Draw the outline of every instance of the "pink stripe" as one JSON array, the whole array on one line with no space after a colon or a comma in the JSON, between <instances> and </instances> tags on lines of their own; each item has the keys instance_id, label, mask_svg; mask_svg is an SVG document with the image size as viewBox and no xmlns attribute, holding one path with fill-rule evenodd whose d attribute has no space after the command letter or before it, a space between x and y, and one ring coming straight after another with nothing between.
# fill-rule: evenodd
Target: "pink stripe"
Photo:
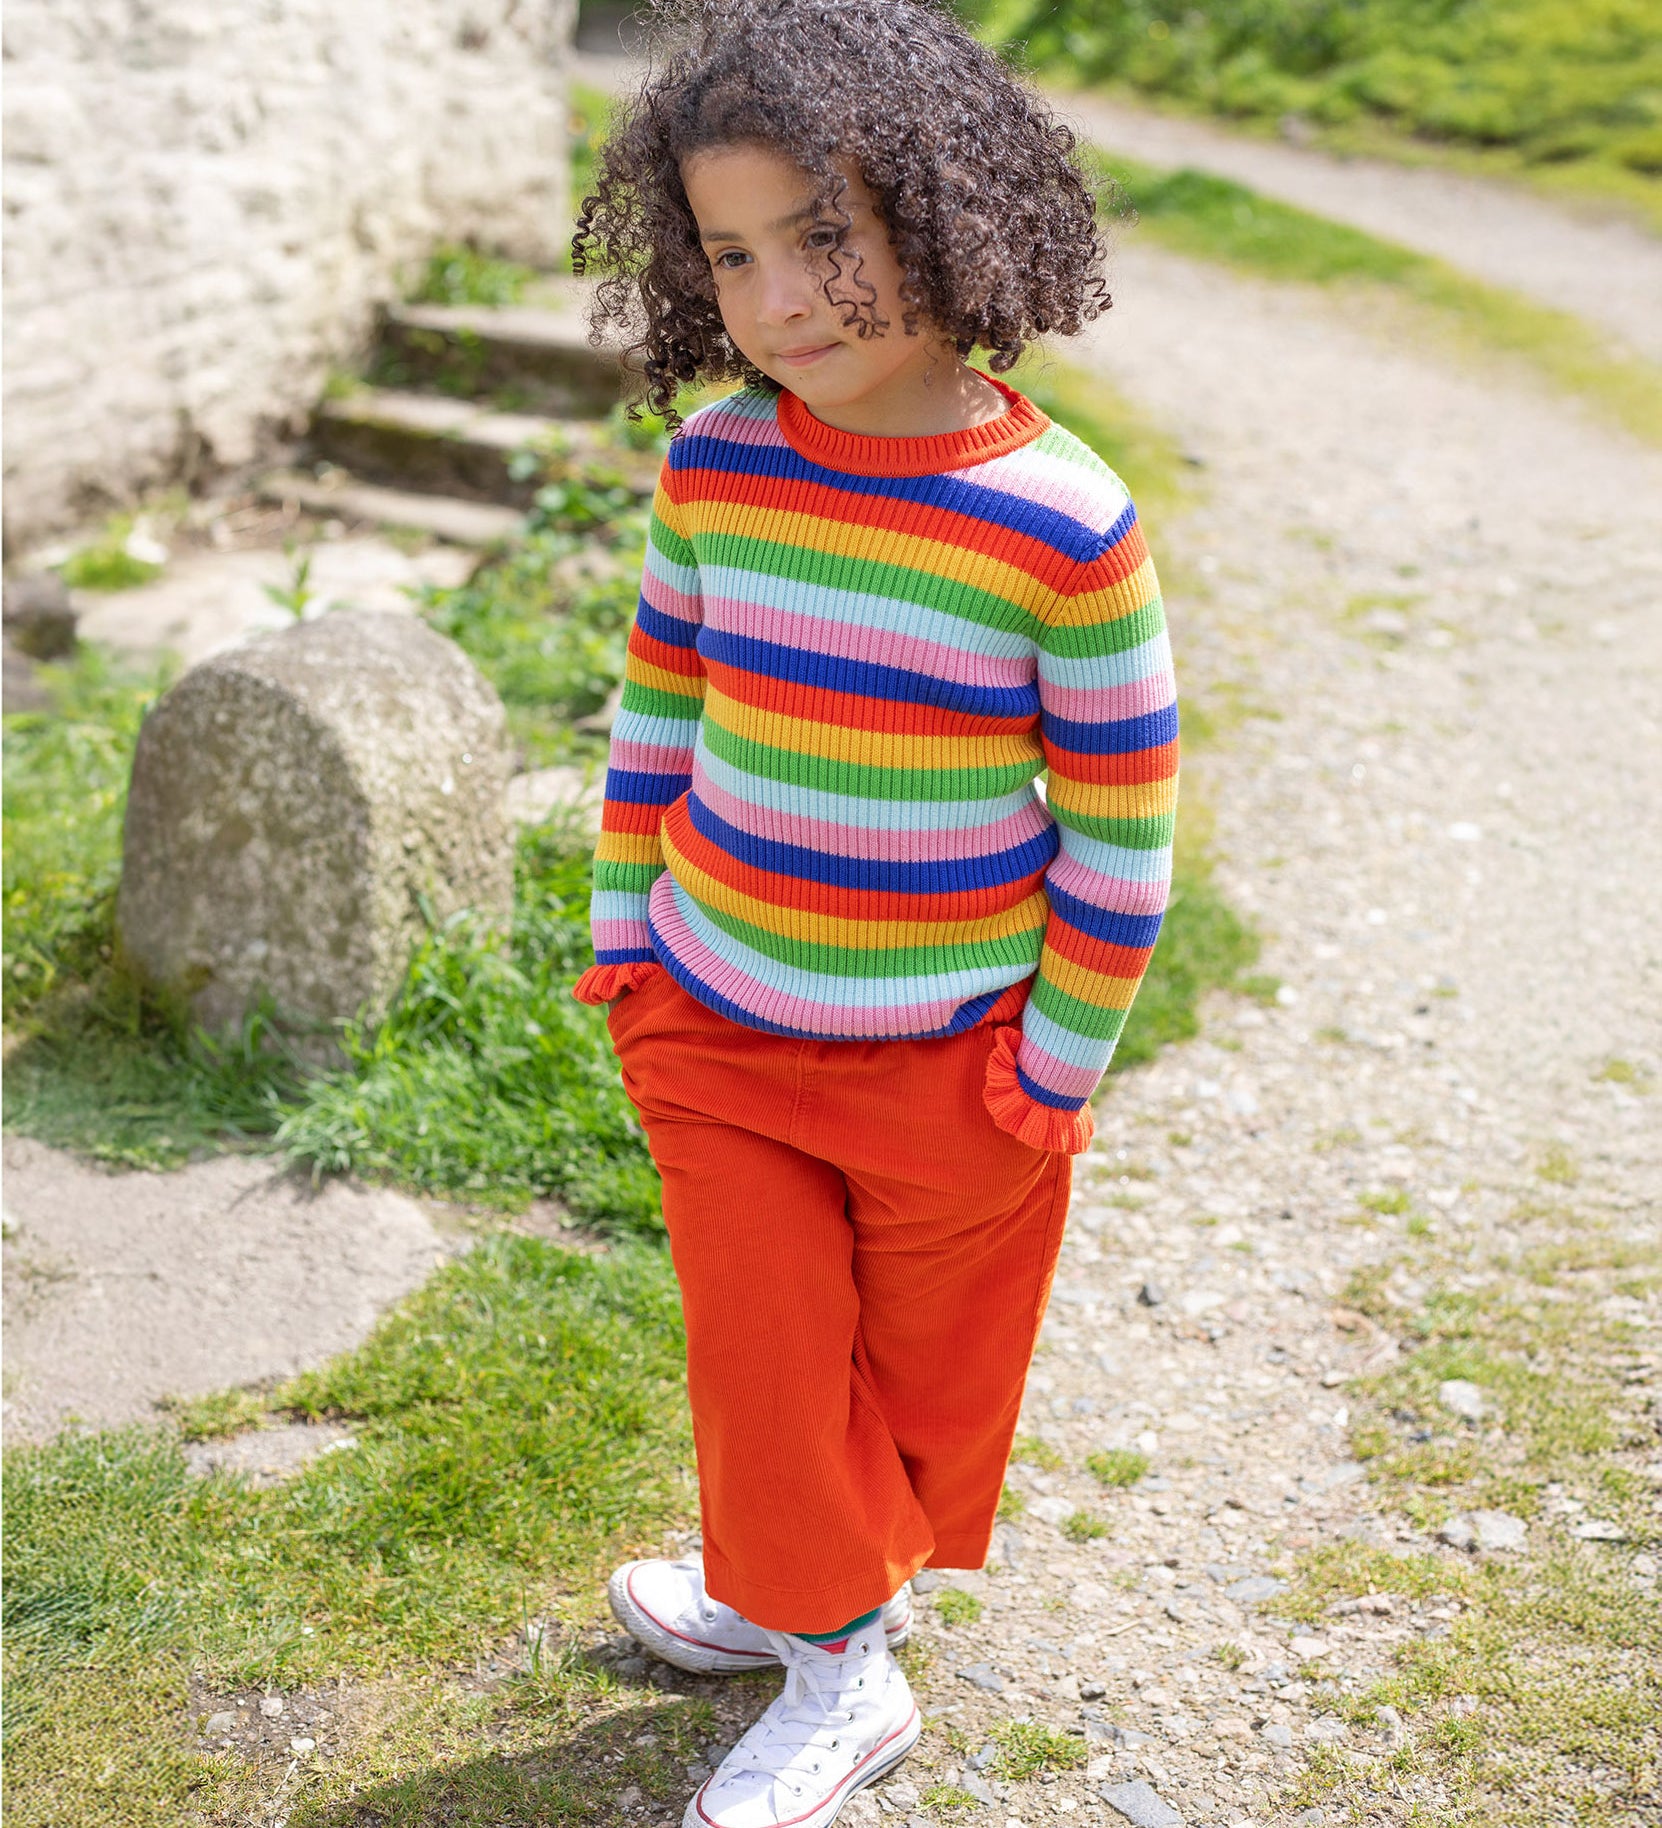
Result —
<instances>
[{"instance_id":1,"label":"pink stripe","mask_svg":"<svg viewBox=\"0 0 1662 1828\"><path fill-rule=\"evenodd\" d=\"M945 1028L964 999L956 996L924 1003L872 1008L847 1007L810 1001L768 986L719 957L701 942L684 920L675 898L673 880L667 871L654 883L650 898L652 920L669 951L682 968L718 996L766 1022L824 1038L883 1039Z\"/></svg>"},{"instance_id":2,"label":"pink stripe","mask_svg":"<svg viewBox=\"0 0 1662 1828\"><path fill-rule=\"evenodd\" d=\"M641 595L652 608L662 614L696 625L702 624L703 618L701 599L697 594L681 591L651 570L649 558L647 567L643 572Z\"/></svg>"},{"instance_id":3,"label":"pink stripe","mask_svg":"<svg viewBox=\"0 0 1662 1828\"><path fill-rule=\"evenodd\" d=\"M889 666L955 682L1009 688L1033 684L1035 672L1032 656L988 657L966 649L869 626L791 612L737 598L712 596L706 600L705 615L710 626L785 646L871 664Z\"/></svg>"},{"instance_id":4,"label":"pink stripe","mask_svg":"<svg viewBox=\"0 0 1662 1828\"><path fill-rule=\"evenodd\" d=\"M1166 907L1170 884L1165 879L1143 880L1112 877L1093 870L1064 851L1055 861L1047 874L1047 881L1066 892L1097 907L1137 915L1158 914Z\"/></svg>"},{"instance_id":5,"label":"pink stripe","mask_svg":"<svg viewBox=\"0 0 1662 1828\"><path fill-rule=\"evenodd\" d=\"M1102 1079L1102 1068L1077 1067L1056 1058L1024 1035L1018 1054L1018 1064L1026 1076L1062 1098L1088 1098Z\"/></svg>"},{"instance_id":6,"label":"pink stripe","mask_svg":"<svg viewBox=\"0 0 1662 1828\"><path fill-rule=\"evenodd\" d=\"M676 774L687 774L693 751L692 741L683 747L633 742L615 736L609 749L609 766L629 772Z\"/></svg>"},{"instance_id":7,"label":"pink stripe","mask_svg":"<svg viewBox=\"0 0 1662 1828\"><path fill-rule=\"evenodd\" d=\"M1163 670L1136 681L1107 687L1069 687L1045 685L1041 688L1045 710L1055 716L1081 723L1106 722L1143 715L1169 706L1175 698L1175 685L1171 672Z\"/></svg>"},{"instance_id":8,"label":"pink stripe","mask_svg":"<svg viewBox=\"0 0 1662 1828\"><path fill-rule=\"evenodd\" d=\"M693 772L693 794L721 818L753 836L836 855L903 862L922 862L989 855L1014 848L1045 831L1053 822L1037 803L995 822L963 829L889 830L847 826L753 805L718 786L695 761Z\"/></svg>"},{"instance_id":9,"label":"pink stripe","mask_svg":"<svg viewBox=\"0 0 1662 1828\"><path fill-rule=\"evenodd\" d=\"M773 416L756 419L733 413L719 413L719 401L711 412L719 414L710 425L696 424L698 416L687 422L687 431L695 429L717 441L756 446L770 445L784 447L785 441Z\"/></svg>"}]
</instances>

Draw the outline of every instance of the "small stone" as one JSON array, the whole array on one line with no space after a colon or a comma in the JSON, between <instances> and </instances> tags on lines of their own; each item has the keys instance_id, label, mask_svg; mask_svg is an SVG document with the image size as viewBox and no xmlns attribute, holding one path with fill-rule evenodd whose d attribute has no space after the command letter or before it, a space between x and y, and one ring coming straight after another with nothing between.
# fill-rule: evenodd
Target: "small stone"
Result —
<instances>
[{"instance_id":1,"label":"small stone","mask_svg":"<svg viewBox=\"0 0 1662 1828\"><path fill-rule=\"evenodd\" d=\"M1158 1307L1166 1302L1166 1294L1161 1285L1152 1281L1145 1281L1139 1291L1137 1299L1140 1304L1150 1308Z\"/></svg>"},{"instance_id":2,"label":"small stone","mask_svg":"<svg viewBox=\"0 0 1662 1828\"><path fill-rule=\"evenodd\" d=\"M1290 1639L1289 1648L1293 1655L1305 1661L1317 1660L1329 1654L1329 1646L1326 1641L1314 1636L1301 1635Z\"/></svg>"},{"instance_id":3,"label":"small stone","mask_svg":"<svg viewBox=\"0 0 1662 1828\"><path fill-rule=\"evenodd\" d=\"M985 1742L969 1756L968 1765L976 1771L986 1771L998 1760L998 1747L991 1742Z\"/></svg>"},{"instance_id":4,"label":"small stone","mask_svg":"<svg viewBox=\"0 0 1662 1828\"><path fill-rule=\"evenodd\" d=\"M941 1587L945 1581L945 1576L938 1571L925 1569L913 1575L910 1584L914 1594L927 1594Z\"/></svg>"},{"instance_id":5,"label":"small stone","mask_svg":"<svg viewBox=\"0 0 1662 1828\"><path fill-rule=\"evenodd\" d=\"M958 1677L971 1683L979 1689L992 1693L1001 1693L1005 1686L1005 1678L988 1664L980 1663L960 1669L956 1673Z\"/></svg>"},{"instance_id":6,"label":"small stone","mask_svg":"<svg viewBox=\"0 0 1662 1828\"><path fill-rule=\"evenodd\" d=\"M1078 1507L1069 1499L1058 1496L1048 1496L1030 1500L1027 1506L1028 1512L1053 1527L1059 1527Z\"/></svg>"},{"instance_id":7,"label":"small stone","mask_svg":"<svg viewBox=\"0 0 1662 1828\"><path fill-rule=\"evenodd\" d=\"M1438 1399L1444 1408L1466 1420L1477 1423L1489 1413L1490 1405L1484 1393L1479 1386L1465 1379L1444 1380L1439 1386Z\"/></svg>"},{"instance_id":8,"label":"small stone","mask_svg":"<svg viewBox=\"0 0 1662 1828\"><path fill-rule=\"evenodd\" d=\"M1161 1798L1146 1781L1140 1779L1115 1786L1105 1786L1099 1791L1100 1797L1136 1828L1182 1828L1182 1816Z\"/></svg>"},{"instance_id":9,"label":"small stone","mask_svg":"<svg viewBox=\"0 0 1662 1828\"><path fill-rule=\"evenodd\" d=\"M1223 1306L1227 1298L1224 1294L1207 1290L1189 1290L1181 1297L1179 1304L1187 1317L1194 1318Z\"/></svg>"},{"instance_id":10,"label":"small stone","mask_svg":"<svg viewBox=\"0 0 1662 1828\"><path fill-rule=\"evenodd\" d=\"M1292 1729L1284 1723L1271 1722L1265 1724L1260 1730L1261 1736L1267 1744L1282 1750L1289 1750L1293 1743Z\"/></svg>"},{"instance_id":11,"label":"small stone","mask_svg":"<svg viewBox=\"0 0 1662 1828\"><path fill-rule=\"evenodd\" d=\"M1645 1553L1634 1557L1632 1564L1632 1572L1635 1577L1647 1580L1655 1578L1658 1572L1658 1564L1655 1558Z\"/></svg>"},{"instance_id":12,"label":"small stone","mask_svg":"<svg viewBox=\"0 0 1662 1828\"><path fill-rule=\"evenodd\" d=\"M1628 1532L1619 1524L1610 1520L1588 1519L1575 1522L1570 1527L1571 1535L1580 1540L1618 1543L1628 1541Z\"/></svg>"},{"instance_id":13,"label":"small stone","mask_svg":"<svg viewBox=\"0 0 1662 1828\"><path fill-rule=\"evenodd\" d=\"M1090 1760L1085 1769L1084 1774L1087 1781L1100 1782L1115 1776L1118 1771L1118 1759L1112 1755L1102 1755Z\"/></svg>"},{"instance_id":14,"label":"small stone","mask_svg":"<svg viewBox=\"0 0 1662 1828\"><path fill-rule=\"evenodd\" d=\"M205 1720L202 1730L204 1737L221 1737L234 1731L237 1724L237 1715L232 1709L214 1713Z\"/></svg>"},{"instance_id":15,"label":"small stone","mask_svg":"<svg viewBox=\"0 0 1662 1828\"><path fill-rule=\"evenodd\" d=\"M3 588L3 619L5 640L31 659L47 661L65 659L75 651L77 617L67 588L54 572L42 572L6 579Z\"/></svg>"},{"instance_id":16,"label":"small stone","mask_svg":"<svg viewBox=\"0 0 1662 1828\"><path fill-rule=\"evenodd\" d=\"M296 1755L306 1755L313 1751L316 1743L312 1737L295 1737L289 1743L289 1750Z\"/></svg>"},{"instance_id":17,"label":"small stone","mask_svg":"<svg viewBox=\"0 0 1662 1828\"><path fill-rule=\"evenodd\" d=\"M911 1783L904 1781L892 1781L884 1785L880 1793L881 1797L896 1809L908 1811L916 1808L919 1803L919 1792Z\"/></svg>"},{"instance_id":18,"label":"small stone","mask_svg":"<svg viewBox=\"0 0 1662 1828\"><path fill-rule=\"evenodd\" d=\"M1285 1582L1268 1575L1253 1575L1234 1581L1224 1588L1226 1596L1238 1604L1247 1605L1260 1603L1277 1595L1285 1589Z\"/></svg>"},{"instance_id":19,"label":"small stone","mask_svg":"<svg viewBox=\"0 0 1662 1828\"><path fill-rule=\"evenodd\" d=\"M1325 1812L1320 1806L1312 1806L1291 1818L1292 1828L1322 1828L1328 1819Z\"/></svg>"},{"instance_id":20,"label":"small stone","mask_svg":"<svg viewBox=\"0 0 1662 1828\"><path fill-rule=\"evenodd\" d=\"M1306 1737L1311 1740L1323 1743L1335 1743L1346 1737L1348 1730L1345 1721L1332 1714L1319 1717L1308 1724L1305 1729Z\"/></svg>"},{"instance_id":21,"label":"small stone","mask_svg":"<svg viewBox=\"0 0 1662 1828\"><path fill-rule=\"evenodd\" d=\"M1106 1693L1106 1687L1099 1681L1089 1679L1081 1683L1079 1691L1080 1700L1088 1702L1102 1699Z\"/></svg>"},{"instance_id":22,"label":"small stone","mask_svg":"<svg viewBox=\"0 0 1662 1828\"><path fill-rule=\"evenodd\" d=\"M997 1801L997 1795L985 1778L975 1771L966 1770L961 1780L960 1787L977 1802L985 1806L993 1806Z\"/></svg>"},{"instance_id":23,"label":"small stone","mask_svg":"<svg viewBox=\"0 0 1662 1828\"><path fill-rule=\"evenodd\" d=\"M261 1698L258 1705L260 1714L265 1718L274 1719L281 1717L286 1710L286 1704L282 1696L266 1696Z\"/></svg>"},{"instance_id":24,"label":"small stone","mask_svg":"<svg viewBox=\"0 0 1662 1828\"><path fill-rule=\"evenodd\" d=\"M1453 1547L1490 1552L1511 1552L1523 1550L1527 1539L1527 1525L1523 1520L1503 1511L1480 1510L1451 1517L1438 1531L1439 1539Z\"/></svg>"}]
</instances>

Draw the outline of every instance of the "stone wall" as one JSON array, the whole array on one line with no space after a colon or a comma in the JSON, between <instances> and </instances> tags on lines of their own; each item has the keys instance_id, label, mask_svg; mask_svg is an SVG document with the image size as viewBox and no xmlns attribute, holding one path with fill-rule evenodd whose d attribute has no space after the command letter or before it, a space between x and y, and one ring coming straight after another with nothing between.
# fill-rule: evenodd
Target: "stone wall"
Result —
<instances>
[{"instance_id":1,"label":"stone wall","mask_svg":"<svg viewBox=\"0 0 1662 1828\"><path fill-rule=\"evenodd\" d=\"M6 528L14 545L148 486L251 460L275 434L298 426L334 363L352 359L379 302L395 293L398 271L442 240L467 238L528 261L550 261L566 240L567 166L563 75L574 0L7 0L4 22Z\"/></svg>"}]
</instances>

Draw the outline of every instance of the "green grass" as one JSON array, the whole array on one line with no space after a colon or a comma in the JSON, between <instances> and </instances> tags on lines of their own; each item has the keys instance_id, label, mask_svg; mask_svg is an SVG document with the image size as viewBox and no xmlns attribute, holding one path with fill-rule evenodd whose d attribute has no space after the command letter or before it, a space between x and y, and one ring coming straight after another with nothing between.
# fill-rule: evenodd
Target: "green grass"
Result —
<instances>
[{"instance_id":1,"label":"green grass","mask_svg":"<svg viewBox=\"0 0 1662 1828\"><path fill-rule=\"evenodd\" d=\"M944 1588L936 1593L933 1601L934 1609L943 1622L949 1626L978 1622L982 1614L983 1608L981 1600L973 1595L960 1589Z\"/></svg>"},{"instance_id":2,"label":"green grass","mask_svg":"<svg viewBox=\"0 0 1662 1828\"><path fill-rule=\"evenodd\" d=\"M1469 277L1440 261L1256 193L1230 180L1188 169L1160 171L1107 151L1090 153L1112 207L1134 209L1139 231L1182 254L1222 262L1275 282L1348 287L1373 310L1409 311L1413 327L1468 354L1494 354L1526 362L1557 387L1587 399L1609 418L1650 443L1662 443L1662 377L1652 365L1612 353L1600 336L1580 319Z\"/></svg>"},{"instance_id":3,"label":"green grass","mask_svg":"<svg viewBox=\"0 0 1662 1828\"><path fill-rule=\"evenodd\" d=\"M1394 1772L1414 1796L1439 1795L1449 1828L1519 1828L1548 1819L1622 1828L1647 1817L1662 1749L1662 1611L1631 1575L1631 1558L1662 1543L1646 1461L1655 1443L1641 1391L1626 1381L1643 1336L1602 1312L1604 1295L1630 1281L1655 1289L1662 1253L1556 1207L1521 1206L1511 1221L1515 1248L1484 1265L1425 1253L1412 1261L1418 1296L1400 1305L1389 1262L1356 1274L1345 1298L1402 1338L1408 1350L1395 1369L1352 1388L1352 1448L1368 1465L1375 1503L1428 1530L1457 1510L1498 1507L1530 1521L1524 1554L1475 1558L1429 1546L1398 1552L1355 1542L1326 1544L1297 1558L1293 1588L1277 1605L1287 1616L1319 1623L1335 1600L1366 1593L1390 1593L1401 1605L1439 1595L1456 1610L1443 1636L1410 1635L1386 1675L1361 1691L1324 1690L1316 1701L1360 1722L1389 1704L1408 1722L1412 1743L1395 1755ZM1314 1760L1296 1802L1346 1805L1364 1815L1379 1802L1375 1772L1358 1761ZM1479 1383L1496 1406L1496 1426L1460 1432L1436 1400L1439 1383L1458 1376ZM1546 1498L1559 1494L1582 1504L1580 1515L1617 1523L1628 1540L1614 1544L1577 1542ZM1475 1697L1479 1712L1468 1717L1448 1707Z\"/></svg>"},{"instance_id":4,"label":"green grass","mask_svg":"<svg viewBox=\"0 0 1662 1828\"><path fill-rule=\"evenodd\" d=\"M1662 17L1654 0L1475 0L1431 5L1425 0L1256 0L1248 6L1217 0L1135 0L1114 8L1078 0L970 0L965 8L993 41L1022 41L1036 66L1072 80L1110 81L1237 119L1275 122L1291 114L1330 130L1372 124L1432 146L1506 149L1531 166L1581 165L1631 178L1662 175Z\"/></svg>"},{"instance_id":5,"label":"green grass","mask_svg":"<svg viewBox=\"0 0 1662 1828\"><path fill-rule=\"evenodd\" d=\"M1106 1538L1110 1534L1108 1524L1095 1513L1081 1509L1071 1513L1062 1523L1061 1532L1070 1541L1082 1545L1088 1542Z\"/></svg>"},{"instance_id":6,"label":"green grass","mask_svg":"<svg viewBox=\"0 0 1662 1828\"><path fill-rule=\"evenodd\" d=\"M1028 1720L1007 1720L992 1727L991 1737L1000 1750L995 1769L998 1776L1007 1781L1022 1781L1047 1772L1058 1772L1076 1768L1087 1762L1089 1755L1086 1740L1040 1722Z\"/></svg>"},{"instance_id":7,"label":"green grass","mask_svg":"<svg viewBox=\"0 0 1662 1828\"><path fill-rule=\"evenodd\" d=\"M508 1634L527 1612L586 1615L608 1559L689 1507L679 1470L691 1454L680 1382L679 1306L666 1259L652 1247L586 1260L532 1238L492 1237L387 1316L363 1348L270 1394L274 1415L348 1418L358 1447L319 1458L285 1486L256 1490L228 1477L190 1478L177 1438L133 1429L8 1451L4 1470L8 1521L7 1764L9 1812L18 1823L174 1827L236 1775L192 1750L181 1720L190 1677L216 1694L263 1687L289 1692L421 1670L432 1682ZM356 1775L349 1763L317 1786L343 1802ZM521 1811L498 1819L532 1822L537 1785L526 1782Z\"/></svg>"},{"instance_id":8,"label":"green grass","mask_svg":"<svg viewBox=\"0 0 1662 1828\"><path fill-rule=\"evenodd\" d=\"M1086 1461L1086 1467L1102 1486L1110 1488L1124 1488L1134 1485L1148 1473L1150 1464L1146 1456L1133 1450L1108 1449L1089 1456Z\"/></svg>"},{"instance_id":9,"label":"green grass","mask_svg":"<svg viewBox=\"0 0 1662 1828\"><path fill-rule=\"evenodd\" d=\"M518 303L537 276L536 270L462 244L447 244L432 252L405 294L409 303L448 306L504 307Z\"/></svg>"}]
</instances>

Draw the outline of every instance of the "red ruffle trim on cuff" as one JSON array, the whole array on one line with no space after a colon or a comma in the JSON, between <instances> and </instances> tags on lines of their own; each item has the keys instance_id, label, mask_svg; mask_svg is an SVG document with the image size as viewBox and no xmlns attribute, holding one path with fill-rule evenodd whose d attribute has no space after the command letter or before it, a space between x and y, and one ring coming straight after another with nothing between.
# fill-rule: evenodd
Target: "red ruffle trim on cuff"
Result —
<instances>
[{"instance_id":1,"label":"red ruffle trim on cuff","mask_svg":"<svg viewBox=\"0 0 1662 1828\"><path fill-rule=\"evenodd\" d=\"M635 990L664 968L657 960L594 966L585 971L574 985L572 993L576 1001L592 1006L604 1004L621 994Z\"/></svg>"},{"instance_id":2,"label":"red ruffle trim on cuff","mask_svg":"<svg viewBox=\"0 0 1662 1828\"><path fill-rule=\"evenodd\" d=\"M1040 1104L1023 1090L1017 1076L1016 1058L1021 1038L1019 1027L1000 1028L988 1062L983 1093L985 1104L999 1127L1036 1149L1073 1155L1086 1150L1095 1132L1094 1115L1089 1105L1072 1112Z\"/></svg>"}]
</instances>

